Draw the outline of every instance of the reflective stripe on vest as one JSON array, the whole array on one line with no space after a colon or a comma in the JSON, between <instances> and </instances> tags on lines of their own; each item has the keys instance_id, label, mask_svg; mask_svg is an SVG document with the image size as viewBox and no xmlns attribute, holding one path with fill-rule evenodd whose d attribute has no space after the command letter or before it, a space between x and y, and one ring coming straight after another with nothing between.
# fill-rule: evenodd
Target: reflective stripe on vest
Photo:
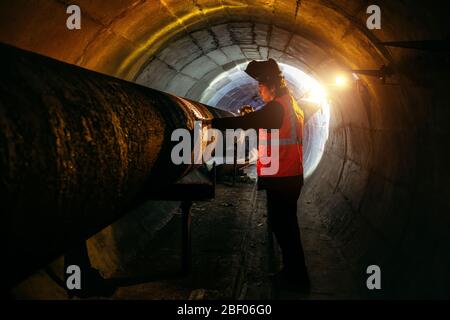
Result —
<instances>
[{"instance_id":1,"label":"reflective stripe on vest","mask_svg":"<svg viewBox=\"0 0 450 320\"><path fill-rule=\"evenodd\" d=\"M296 115L295 117L295 112L292 107L286 109L290 110L289 111L289 117L291 129L290 131L291 135L289 138L281 138L277 140L279 141L269 142L270 140L265 139L261 141L260 140L260 144L265 145L281 145L298 144L302 145L302 138L298 136L296 130L297 126Z\"/></svg>"},{"instance_id":2,"label":"reflective stripe on vest","mask_svg":"<svg viewBox=\"0 0 450 320\"><path fill-rule=\"evenodd\" d=\"M271 137L270 133L265 133L261 129L259 132L258 160L257 165L258 176L293 176L303 174L302 157L302 141L303 115L302 111L298 106L293 98L289 94L275 99L283 106L284 114L282 126L279 130L280 138L276 141L271 141ZM271 152L271 146L278 146L279 150L279 168L277 173L273 174L262 174L261 169L270 167L267 165L263 165L260 160L261 159L267 160L270 156ZM298 109L298 116L295 110Z\"/></svg>"}]
</instances>

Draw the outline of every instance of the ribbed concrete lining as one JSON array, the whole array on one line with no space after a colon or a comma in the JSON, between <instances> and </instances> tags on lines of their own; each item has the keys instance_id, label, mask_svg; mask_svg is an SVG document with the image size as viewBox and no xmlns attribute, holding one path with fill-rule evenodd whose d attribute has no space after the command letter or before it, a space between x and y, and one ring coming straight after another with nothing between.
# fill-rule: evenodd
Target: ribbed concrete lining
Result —
<instances>
[{"instance_id":1,"label":"ribbed concrete lining","mask_svg":"<svg viewBox=\"0 0 450 320\"><path fill-rule=\"evenodd\" d=\"M136 82L196 100L200 99L201 95L215 77L242 63L255 59L262 60L273 58L280 62L285 63L311 73L311 67L304 62L304 57L306 53L314 57L316 63L325 60L329 63L332 59L326 55L324 51L304 38L286 30L264 24L257 24L249 22L222 24L197 31L182 38L172 42L158 52L151 60L139 73ZM222 87L227 85L226 78L215 87Z\"/></svg>"},{"instance_id":2,"label":"ribbed concrete lining","mask_svg":"<svg viewBox=\"0 0 450 320\"><path fill-rule=\"evenodd\" d=\"M383 274L383 293L388 296L407 297L450 296L450 255L449 180L448 123L450 102L448 97L449 63L447 56L400 49L387 49L377 44L378 41L442 39L448 36L446 1L432 2L424 14L424 5L395 1L376 1L382 9L382 31L369 31L365 26L367 1L346 1L304 0L298 9L295 1L127 1L123 2L77 1L84 10L83 30L69 33L64 25L66 5L60 1L30 2L21 0L0 4L0 40L95 70L130 79L143 76L145 68L154 68L149 77L160 77L155 83L169 91L198 96L213 78L241 60L272 56L292 65L302 62L323 82L329 81L336 71L345 68L362 69L379 68L381 64L391 63L398 67L396 75L389 79L390 85L381 85L375 78L363 77L358 86L344 92L331 92L334 105L331 116L330 138L320 165L304 189L303 195L315 204L336 242L336 250L340 250L360 277L362 288L365 283L365 269L368 264L380 264Z\"/></svg>"}]
</instances>

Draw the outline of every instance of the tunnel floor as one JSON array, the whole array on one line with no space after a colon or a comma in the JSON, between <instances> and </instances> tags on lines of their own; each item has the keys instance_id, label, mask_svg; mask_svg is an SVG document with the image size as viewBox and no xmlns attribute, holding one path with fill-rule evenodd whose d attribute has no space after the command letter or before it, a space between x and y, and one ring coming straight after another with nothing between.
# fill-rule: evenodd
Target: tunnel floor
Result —
<instances>
[{"instance_id":1,"label":"tunnel floor","mask_svg":"<svg viewBox=\"0 0 450 320\"><path fill-rule=\"evenodd\" d=\"M330 299L361 298L357 282L359 270L348 264L322 222L318 211L309 199L306 185L299 201L298 213L307 266L309 271L312 287L311 293L307 295L298 293L273 282L270 275L280 268L280 256L276 244L269 235L266 222L265 192L256 190L255 182L239 182L234 186L230 183L221 183L217 185L216 198L205 202L195 202L192 209L192 269L188 276L183 277L179 275L181 268L181 214L175 214L169 222L155 234L150 245L142 256L131 263L122 267L124 272L111 278L119 285L114 295L107 299ZM66 299L66 293L52 282L45 273L41 270L39 296L27 290L26 282L16 290L19 298Z\"/></svg>"},{"instance_id":2,"label":"tunnel floor","mask_svg":"<svg viewBox=\"0 0 450 320\"><path fill-rule=\"evenodd\" d=\"M274 283L269 276L280 268L280 258L276 243L272 243L267 229L266 218L265 191L256 191L255 183L238 183L234 186L227 184L217 184L216 199L194 203L192 211L193 218L192 227L192 270L187 278L177 278L176 274L180 268L181 257L179 244L181 240L180 234L181 216L177 214L156 236L154 243L172 244L164 247L148 248L154 252L147 262L139 261L140 268L154 271L155 278L166 273L168 280L158 280L135 285L121 287L112 298L167 299L326 299L360 298L356 281L359 271L347 264L345 259L322 223L319 214L305 192L299 200L299 219L307 264L311 279L312 287L311 293L307 295L299 293ZM175 277L170 280L172 273Z\"/></svg>"}]
</instances>

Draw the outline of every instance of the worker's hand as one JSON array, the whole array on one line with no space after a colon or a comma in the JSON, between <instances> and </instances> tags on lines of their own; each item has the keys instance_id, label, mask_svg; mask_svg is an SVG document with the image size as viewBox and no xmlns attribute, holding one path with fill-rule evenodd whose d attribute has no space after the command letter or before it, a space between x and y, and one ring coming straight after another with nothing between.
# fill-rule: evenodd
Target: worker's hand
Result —
<instances>
[{"instance_id":1,"label":"worker's hand","mask_svg":"<svg viewBox=\"0 0 450 320\"><path fill-rule=\"evenodd\" d=\"M239 110L240 115L244 115L255 111L253 107L249 105L246 105L242 106Z\"/></svg>"}]
</instances>

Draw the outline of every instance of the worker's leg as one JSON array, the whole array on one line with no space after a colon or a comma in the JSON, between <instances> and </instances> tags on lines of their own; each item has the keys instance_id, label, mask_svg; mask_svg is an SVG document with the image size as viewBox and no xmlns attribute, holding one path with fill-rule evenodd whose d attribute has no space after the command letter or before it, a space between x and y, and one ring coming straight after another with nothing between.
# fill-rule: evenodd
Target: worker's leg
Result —
<instances>
[{"instance_id":1,"label":"worker's leg","mask_svg":"<svg viewBox=\"0 0 450 320\"><path fill-rule=\"evenodd\" d=\"M303 247L302 247L300 231L297 218L297 199L293 197L282 199L281 205L280 209L283 213L282 229L284 230L279 238L281 238L283 243L280 246L283 253L283 262L285 271L291 274L299 275L307 272L306 271L305 261Z\"/></svg>"},{"instance_id":2,"label":"worker's leg","mask_svg":"<svg viewBox=\"0 0 450 320\"><path fill-rule=\"evenodd\" d=\"M275 236L280 246L283 261L284 271L289 274L296 277L303 278L307 277L303 248L301 243L300 232L297 219L297 201L301 190L302 182L300 179L298 182L290 183L279 188L267 190L268 218Z\"/></svg>"}]
</instances>

